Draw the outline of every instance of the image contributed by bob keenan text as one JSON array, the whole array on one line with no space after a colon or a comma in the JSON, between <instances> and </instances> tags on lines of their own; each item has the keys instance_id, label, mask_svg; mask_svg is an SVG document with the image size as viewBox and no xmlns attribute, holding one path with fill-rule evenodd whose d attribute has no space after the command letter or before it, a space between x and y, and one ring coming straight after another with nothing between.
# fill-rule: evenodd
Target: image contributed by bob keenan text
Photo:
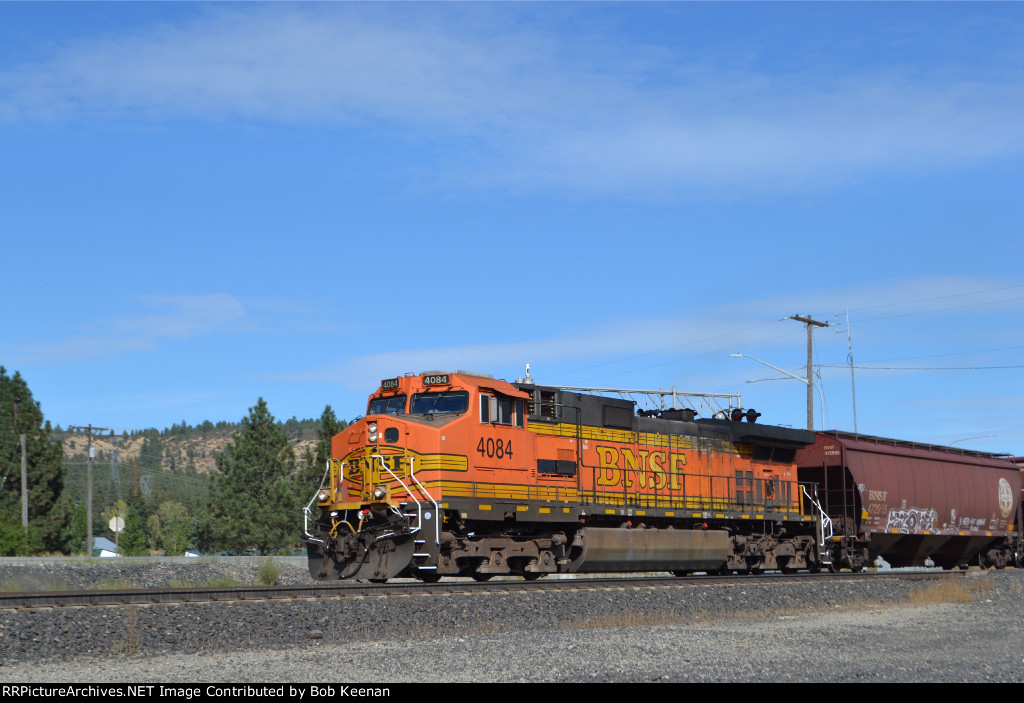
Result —
<instances>
[{"instance_id":1,"label":"image contributed by bob keenan text","mask_svg":"<svg viewBox=\"0 0 1024 703\"><path fill-rule=\"evenodd\" d=\"M56 684L8 685L0 685L0 698L33 698L38 697L55 698L151 698L191 700L241 697L250 698L311 700L345 698L388 698L391 694L391 688L386 686L337 684L192 684L186 685L146 684L139 685L117 684L98 685L90 684Z\"/></svg>"}]
</instances>

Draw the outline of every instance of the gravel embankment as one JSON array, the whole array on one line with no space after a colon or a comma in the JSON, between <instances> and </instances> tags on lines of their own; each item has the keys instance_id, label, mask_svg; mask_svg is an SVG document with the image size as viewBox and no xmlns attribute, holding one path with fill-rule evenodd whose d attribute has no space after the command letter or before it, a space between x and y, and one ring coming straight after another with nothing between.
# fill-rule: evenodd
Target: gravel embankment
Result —
<instances>
[{"instance_id":1,"label":"gravel embankment","mask_svg":"<svg viewBox=\"0 0 1024 703\"><path fill-rule=\"evenodd\" d=\"M65 559L47 560L43 558L0 558L0 589L7 591L48 591L178 587L215 584L234 585L257 584L259 567L266 560L255 557L223 557L219 558L175 559L147 558L120 558L83 560ZM302 585L315 583L307 570L305 557L278 557L272 559L279 571L278 583L282 585Z\"/></svg>"},{"instance_id":2,"label":"gravel embankment","mask_svg":"<svg viewBox=\"0 0 1024 703\"><path fill-rule=\"evenodd\" d=\"M462 681L1024 681L1024 570L950 576L950 593L936 596L933 583L908 580L843 580L811 583L768 579L736 585L687 585L665 588L350 598L325 600L0 611L0 679L10 683L31 681L234 682L314 681L320 683ZM223 566L215 564L137 566L119 563L144 585L161 569L170 569L175 581L188 581L179 570ZM282 581L304 583L299 567L284 565ZM241 583L255 582L255 564L241 567ZM910 605L912 593L931 588L922 605ZM12 578L10 568L0 564L0 584Z\"/></svg>"}]
</instances>

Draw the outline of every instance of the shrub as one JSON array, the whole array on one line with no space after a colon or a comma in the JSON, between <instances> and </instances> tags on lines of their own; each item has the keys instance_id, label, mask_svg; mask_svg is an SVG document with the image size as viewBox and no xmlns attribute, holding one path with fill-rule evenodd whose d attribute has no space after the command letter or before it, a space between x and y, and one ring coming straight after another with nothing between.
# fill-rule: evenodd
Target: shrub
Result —
<instances>
[{"instance_id":1,"label":"shrub","mask_svg":"<svg viewBox=\"0 0 1024 703\"><path fill-rule=\"evenodd\" d=\"M280 569L276 562L271 557L267 557L260 565L258 571L258 583L261 585L276 585L280 576Z\"/></svg>"}]
</instances>

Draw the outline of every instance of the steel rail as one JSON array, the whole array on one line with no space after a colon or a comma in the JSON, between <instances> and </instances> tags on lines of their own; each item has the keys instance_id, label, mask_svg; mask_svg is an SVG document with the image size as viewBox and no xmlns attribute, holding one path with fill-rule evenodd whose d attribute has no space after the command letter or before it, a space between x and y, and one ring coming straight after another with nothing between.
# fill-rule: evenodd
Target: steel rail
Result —
<instances>
[{"instance_id":1,"label":"steel rail","mask_svg":"<svg viewBox=\"0 0 1024 703\"><path fill-rule=\"evenodd\" d=\"M914 572L789 574L669 577L603 577L541 580L536 581L508 580L480 583L469 580L450 580L433 583L414 581L397 581L385 584L360 583L326 584L298 586L274 586L132 589L78 591L14 592L0 594L0 609L44 608L282 600L427 594L439 595L494 592L515 592L545 590L588 590L744 585L749 586L761 583L792 583L809 580L837 580L890 578L924 580L960 575L964 572L942 571Z\"/></svg>"}]
</instances>

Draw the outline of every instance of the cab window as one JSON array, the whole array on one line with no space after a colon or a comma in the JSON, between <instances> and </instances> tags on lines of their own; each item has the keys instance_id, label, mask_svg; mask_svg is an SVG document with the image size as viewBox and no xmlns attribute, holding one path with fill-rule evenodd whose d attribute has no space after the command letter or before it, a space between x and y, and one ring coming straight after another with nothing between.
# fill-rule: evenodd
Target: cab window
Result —
<instances>
[{"instance_id":1,"label":"cab window","mask_svg":"<svg viewBox=\"0 0 1024 703\"><path fill-rule=\"evenodd\" d=\"M468 410L469 400L469 394L465 391L446 391L441 392L413 394L411 403L410 414L464 413Z\"/></svg>"},{"instance_id":2,"label":"cab window","mask_svg":"<svg viewBox=\"0 0 1024 703\"><path fill-rule=\"evenodd\" d=\"M480 394L480 423L491 423L521 427L525 427L525 405L523 400L488 394Z\"/></svg>"},{"instance_id":3,"label":"cab window","mask_svg":"<svg viewBox=\"0 0 1024 703\"><path fill-rule=\"evenodd\" d=\"M371 399L368 406L367 415L383 414L396 415L405 413L406 394L392 396L375 398Z\"/></svg>"}]
</instances>

